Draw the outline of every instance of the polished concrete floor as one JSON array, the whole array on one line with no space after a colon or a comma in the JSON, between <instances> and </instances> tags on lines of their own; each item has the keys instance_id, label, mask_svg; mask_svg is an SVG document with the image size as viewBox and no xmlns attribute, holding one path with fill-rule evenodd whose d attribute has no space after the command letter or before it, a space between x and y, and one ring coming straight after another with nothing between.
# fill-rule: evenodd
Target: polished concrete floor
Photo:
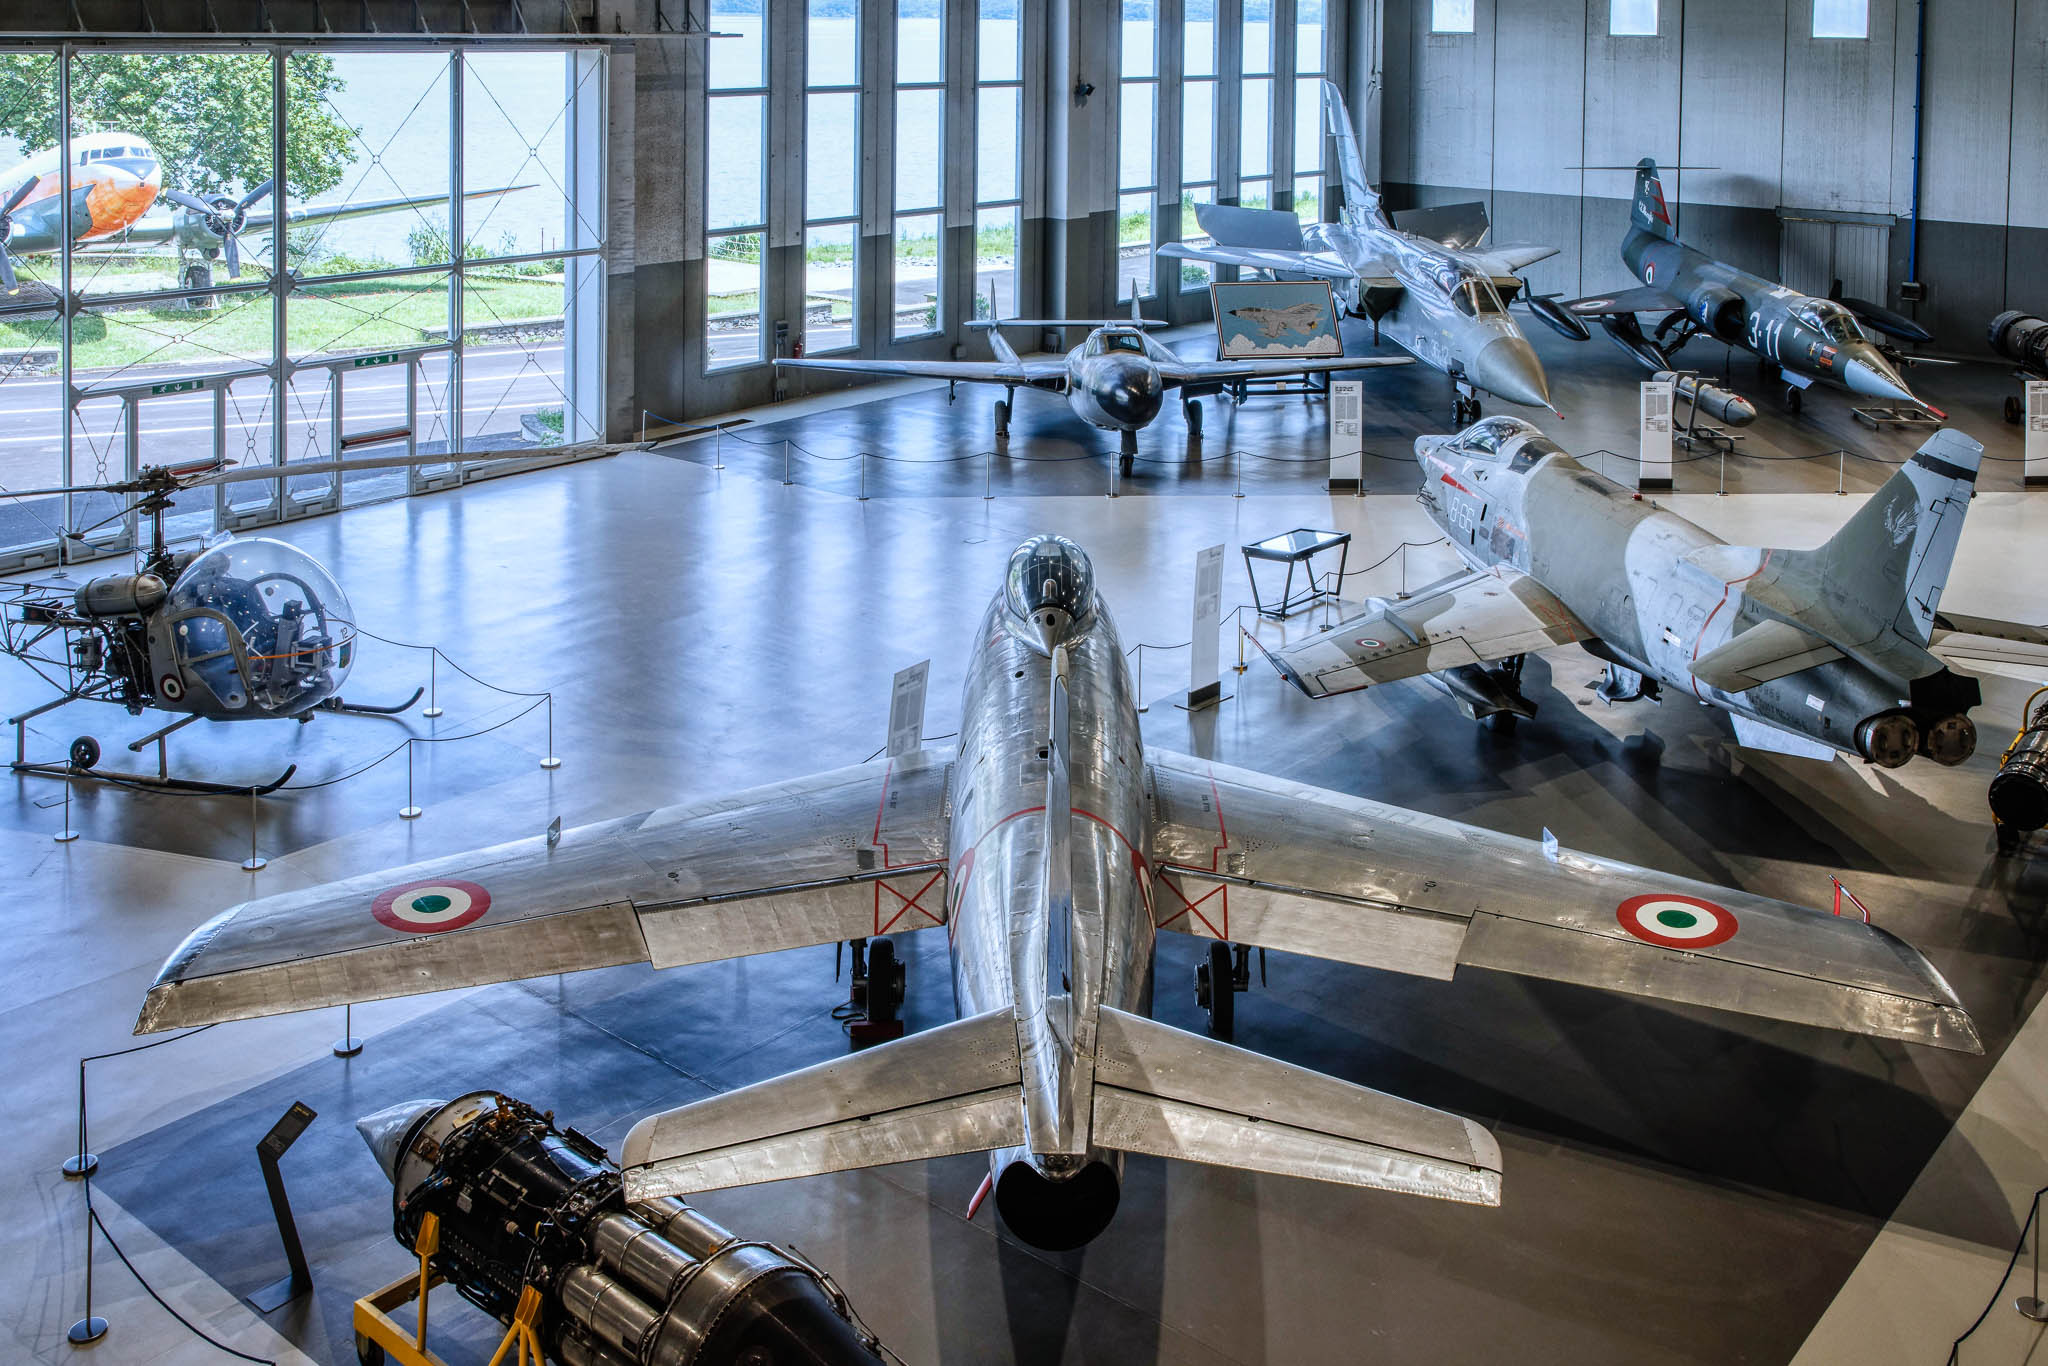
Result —
<instances>
[{"instance_id":1,"label":"polished concrete floor","mask_svg":"<svg viewBox=\"0 0 2048 1366\"><path fill-rule=\"evenodd\" d=\"M163 956L201 919L235 900L569 824L861 760L881 747L893 672L932 659L929 735L953 730L968 637L1014 543L1048 528L1082 541L1145 677L1147 741L1596 852L1824 906L1833 871L1945 973L1977 1017L1989 1054L1967 1059L1479 971L1445 984L1273 954L1269 984L1240 1000L1239 1043L1485 1121L1506 1150L1505 1204L1487 1211L1136 1158L1112 1230L1081 1253L1042 1255L966 1211L980 1163L956 1159L714 1194L701 1203L744 1235L789 1241L833 1271L882 1336L909 1362L1771 1362L1936 1360L1988 1297L2048 1158L2048 1137L2009 1096L2040 1076L2048 1041L2036 1027L2048 872L2037 859L1995 859L1982 798L1992 759L1887 773L1732 751L1724 720L1695 706L1605 708L1591 697L1594 661L1562 650L1530 667L1540 715L1509 741L1472 727L1421 683L1311 704L1255 662L1216 712L1180 712L1194 553L1306 524L1353 531L1355 568L1434 536L1398 479L1371 497L1330 497L1294 465L1260 483L1164 464L1104 497L1110 460L1068 461L1077 483L983 488L970 460L945 484L877 484L863 503L841 475L780 484L779 451L738 459L728 437L723 462L701 441L296 524L281 533L335 568L371 630L428 642L501 688L555 691L552 774L544 713L439 674L445 717L199 728L172 739L172 761L203 777L324 782L400 747L368 773L258 801L254 837L270 866L245 874L250 804L79 784L67 817L84 838L64 846L59 784L18 777L0 802L1 904L15 935L0 1026L18 1132L0 1189L0 1356L59 1363L84 1290L83 1190L56 1170L74 1144L79 1057L127 1047L134 1010ZM96 1208L155 1289L213 1335L261 1358L346 1362L348 1300L404 1272L382 1180L349 1121L394 1100L491 1086L522 1096L615 1145L636 1115L842 1051L829 952L818 949L660 973L632 968L369 1006L354 1012L363 1055L331 1058L340 1011L244 1023L88 1065ZM1745 466L1747 497L1681 492L1675 506L1731 537L1781 544L1818 542L1856 503L1834 497L1831 461ZM2048 548L2048 508L2017 492L1980 496L1945 600L1954 608L2040 619L2038 590L2011 572ZM971 447L987 415L936 393L749 423L819 451L858 438L917 454ZM311 1299L260 1317L238 1299L283 1272L254 1165L254 1143L294 1098L321 1115L284 1163L319 1288ZM152 1305L101 1244L95 1307L113 1326L91 1355L117 1363L221 1360ZM1244 408L1235 445L1301 459L1322 418L1297 402ZM907 935L912 1028L949 1017L942 943ZM31 751L56 754L78 730L126 740L148 723L75 706L32 727ZM347 692L381 702L426 681L421 659L368 647ZM1192 946L1167 935L1158 959L1160 1017L1193 1027ZM1353 598L1442 573L1444 549L1424 546L1347 582ZM1109 448L1048 401L1014 446ZM490 1327L451 1299L436 1319L454 1361L483 1361ZM1626 429L1633 388L1561 396L1569 421ZM1885 1334L1844 1332L1838 1303L1905 1304ZM409 823L402 737L471 734L478 738L415 748ZM3 670L8 709L38 698L34 678ZM1757 440L1808 440L1767 413ZM1249 598L1233 551L1225 610ZM1909 436L1865 443L1902 459Z\"/></svg>"}]
</instances>

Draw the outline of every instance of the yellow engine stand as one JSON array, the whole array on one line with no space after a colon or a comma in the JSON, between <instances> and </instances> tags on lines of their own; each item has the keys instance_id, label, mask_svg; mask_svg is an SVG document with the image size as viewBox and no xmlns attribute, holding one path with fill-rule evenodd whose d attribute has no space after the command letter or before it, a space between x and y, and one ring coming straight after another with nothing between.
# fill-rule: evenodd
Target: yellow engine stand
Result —
<instances>
[{"instance_id":1,"label":"yellow engine stand","mask_svg":"<svg viewBox=\"0 0 2048 1366\"><path fill-rule=\"evenodd\" d=\"M443 1280L431 1261L438 1248L439 1217L430 1213L423 1219L416 1247L419 1269L355 1301L353 1319L359 1357L367 1361L376 1359L366 1350L373 1345L384 1357L403 1366L449 1366L444 1360L425 1346L428 1318L428 1293ZM540 1292L532 1284L523 1288L512 1323L491 1359L490 1366L500 1366L516 1343L515 1366L544 1366L545 1360L536 1328L542 1305ZM409 1331L389 1316L392 1311L409 1302L416 1302L416 1330Z\"/></svg>"}]
</instances>

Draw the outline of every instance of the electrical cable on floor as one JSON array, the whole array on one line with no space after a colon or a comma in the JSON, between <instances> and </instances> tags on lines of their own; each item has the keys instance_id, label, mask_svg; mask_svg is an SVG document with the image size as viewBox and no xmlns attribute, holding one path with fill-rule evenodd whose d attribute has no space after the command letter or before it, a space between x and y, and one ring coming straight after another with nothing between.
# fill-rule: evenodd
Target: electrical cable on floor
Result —
<instances>
[{"instance_id":1,"label":"electrical cable on floor","mask_svg":"<svg viewBox=\"0 0 2048 1366\"><path fill-rule=\"evenodd\" d=\"M2023 1225L2004 1272L1984 1308L1970 1326L1953 1341L1946 1366L1958 1366L1960 1346L1981 1327L1998 1303L2027 1243L2028 1235L2035 1225L2043 1197L2048 1195L2048 1185L2035 1192L2031 1200L2027 1219Z\"/></svg>"},{"instance_id":2,"label":"electrical cable on floor","mask_svg":"<svg viewBox=\"0 0 2048 1366\"><path fill-rule=\"evenodd\" d=\"M90 1188L88 1183L87 1194L87 1210L90 1223L96 1229L143 1290L167 1313L194 1335L223 1353L262 1366L277 1366L275 1361L238 1350L212 1337L178 1312L149 1284L119 1246L90 1202Z\"/></svg>"}]
</instances>

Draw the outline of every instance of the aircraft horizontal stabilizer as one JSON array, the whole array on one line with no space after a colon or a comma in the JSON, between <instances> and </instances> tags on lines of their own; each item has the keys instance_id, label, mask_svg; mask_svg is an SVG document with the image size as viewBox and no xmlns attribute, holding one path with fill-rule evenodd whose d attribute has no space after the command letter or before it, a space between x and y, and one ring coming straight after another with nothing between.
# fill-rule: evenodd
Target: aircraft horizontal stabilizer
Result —
<instances>
[{"instance_id":1,"label":"aircraft horizontal stabilizer","mask_svg":"<svg viewBox=\"0 0 2048 1366\"><path fill-rule=\"evenodd\" d=\"M1738 743L1741 747L1829 762L1836 757L1836 751L1830 746L1750 717L1736 714L1731 716Z\"/></svg>"},{"instance_id":2,"label":"aircraft horizontal stabilizer","mask_svg":"<svg viewBox=\"0 0 2048 1366\"><path fill-rule=\"evenodd\" d=\"M644 1118L629 1131L623 1149L626 1195L632 1201L1006 1147L1025 1141L1015 1016L1005 1007Z\"/></svg>"},{"instance_id":3,"label":"aircraft horizontal stabilizer","mask_svg":"<svg viewBox=\"0 0 2048 1366\"><path fill-rule=\"evenodd\" d=\"M1738 693L1779 678L1841 658L1843 653L1814 634L1786 620L1771 618L1754 624L1690 663L1690 671L1699 682L1726 692Z\"/></svg>"},{"instance_id":4,"label":"aircraft horizontal stabilizer","mask_svg":"<svg viewBox=\"0 0 2048 1366\"><path fill-rule=\"evenodd\" d=\"M1684 309L1683 302L1660 288L1639 285L1608 294L1590 296L1566 302L1562 306L1568 312L1582 316L1595 316L1642 313L1668 313Z\"/></svg>"},{"instance_id":5,"label":"aircraft horizontal stabilizer","mask_svg":"<svg viewBox=\"0 0 2048 1366\"><path fill-rule=\"evenodd\" d=\"M1501 1154L1493 1135L1476 1122L1106 1007L1098 1028L1092 1139L1114 1149L1476 1204L1500 1204Z\"/></svg>"},{"instance_id":6,"label":"aircraft horizontal stabilizer","mask_svg":"<svg viewBox=\"0 0 2048 1366\"><path fill-rule=\"evenodd\" d=\"M1301 250L1285 251L1271 248L1180 243L1165 243L1157 248L1155 255L1172 259L1200 260L1215 264L1340 281L1357 279L1357 272L1333 253Z\"/></svg>"},{"instance_id":7,"label":"aircraft horizontal stabilizer","mask_svg":"<svg viewBox=\"0 0 2048 1366\"><path fill-rule=\"evenodd\" d=\"M1394 226L1401 231L1438 242L1455 250L1471 250L1481 246L1490 230L1490 222L1483 202L1473 201L1464 203L1421 207L1395 211L1393 215Z\"/></svg>"},{"instance_id":8,"label":"aircraft horizontal stabilizer","mask_svg":"<svg viewBox=\"0 0 2048 1366\"><path fill-rule=\"evenodd\" d=\"M1194 207L1200 229L1219 245L1300 252L1306 248L1298 217L1291 211L1248 208L1229 205L1199 203Z\"/></svg>"}]
</instances>

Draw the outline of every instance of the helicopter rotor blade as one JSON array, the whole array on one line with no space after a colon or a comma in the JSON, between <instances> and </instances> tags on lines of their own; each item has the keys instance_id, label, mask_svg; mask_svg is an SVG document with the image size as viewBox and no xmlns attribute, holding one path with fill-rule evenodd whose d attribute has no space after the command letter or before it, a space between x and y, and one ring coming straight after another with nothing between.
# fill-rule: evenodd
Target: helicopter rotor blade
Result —
<instances>
[{"instance_id":1,"label":"helicopter rotor blade","mask_svg":"<svg viewBox=\"0 0 2048 1366\"><path fill-rule=\"evenodd\" d=\"M351 460L337 460L241 467L199 477L180 487L197 488L267 479L337 474L422 465L500 463L616 454L621 451L642 449L640 443L591 443L561 446L505 449L459 453L439 453L364 457Z\"/></svg>"}]
</instances>

